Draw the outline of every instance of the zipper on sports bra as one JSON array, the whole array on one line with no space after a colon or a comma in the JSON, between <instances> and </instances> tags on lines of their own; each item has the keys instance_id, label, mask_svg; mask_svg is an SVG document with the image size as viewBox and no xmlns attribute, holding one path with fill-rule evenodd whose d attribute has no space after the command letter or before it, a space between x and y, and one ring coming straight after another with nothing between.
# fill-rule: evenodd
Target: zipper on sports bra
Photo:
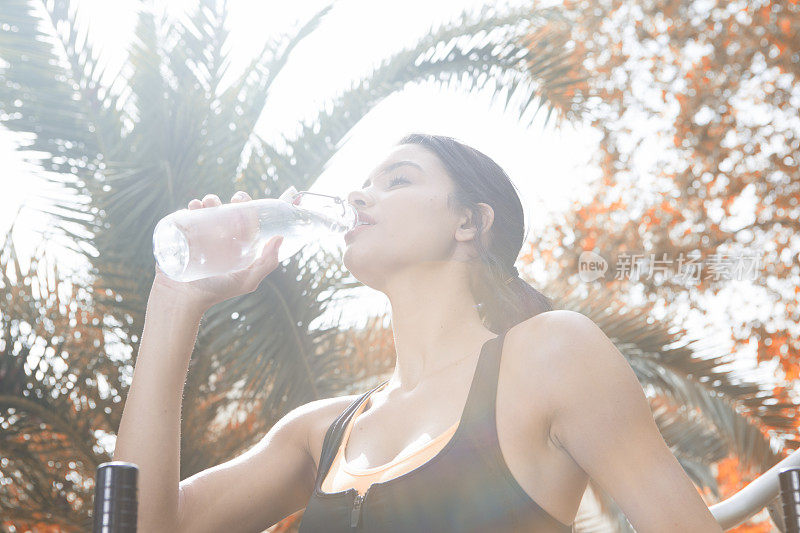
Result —
<instances>
[{"instance_id":1,"label":"zipper on sports bra","mask_svg":"<svg viewBox=\"0 0 800 533\"><path fill-rule=\"evenodd\" d=\"M361 509L365 495L357 494L354 499L353 506L351 512L351 522L350 524L353 529L357 528L359 521L360 521Z\"/></svg>"}]
</instances>

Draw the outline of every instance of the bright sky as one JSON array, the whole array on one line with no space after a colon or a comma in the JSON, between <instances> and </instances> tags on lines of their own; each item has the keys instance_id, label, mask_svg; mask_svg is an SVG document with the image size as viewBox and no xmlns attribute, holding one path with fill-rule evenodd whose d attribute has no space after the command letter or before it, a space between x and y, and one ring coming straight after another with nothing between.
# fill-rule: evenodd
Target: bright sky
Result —
<instances>
[{"instance_id":1,"label":"bright sky","mask_svg":"<svg viewBox=\"0 0 800 533\"><path fill-rule=\"evenodd\" d=\"M411 130L454 136L491 156L506 170L520 192L526 211L526 225L530 228L529 239L535 240L536 229L568 206L568 199L587 191L585 184L600 174L589 162L599 142L599 133L588 127L565 126L560 130L542 127L545 112L540 112L532 128L521 127L512 106L504 113L501 102L492 103L490 93L468 94L457 89L441 89L431 84L413 84L383 101L357 125L348 140L311 190L339 195L358 187L392 143ZM431 28L452 19L465 9L480 7L486 2L474 0L407 0L403 2L340 0L318 29L299 45L277 80L257 130L270 140L283 133L292 136L299 119L313 117L332 96L369 72L373 64L412 43ZM44 190L31 165L24 163L19 152L13 150L15 136L0 127L0 157L5 171L0 178L0 230L6 232L19 207L23 206L13 235L23 258L42 240L34 232L48 229L48 220L31 206L46 206L34 197ZM263 45L267 37L278 32L286 32L327 4L321 1L275 3L229 0L231 71L236 74ZM78 9L88 22L95 50L102 50L112 73L123 60L134 29L136 2L132 0L80 0ZM370 314L387 309L384 295L365 288L359 307ZM164 4L175 17L194 3L187 0L173 0ZM658 157L658 147L644 144L637 155L650 164ZM64 251L62 264L80 268L73 255ZM361 313L349 317L360 323ZM722 327L721 341L727 336Z\"/></svg>"}]
</instances>

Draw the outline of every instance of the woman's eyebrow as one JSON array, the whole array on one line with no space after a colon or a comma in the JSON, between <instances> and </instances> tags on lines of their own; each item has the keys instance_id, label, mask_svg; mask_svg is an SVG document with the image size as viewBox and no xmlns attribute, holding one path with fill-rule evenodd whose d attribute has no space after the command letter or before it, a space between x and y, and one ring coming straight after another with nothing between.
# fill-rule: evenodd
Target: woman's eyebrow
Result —
<instances>
[{"instance_id":1,"label":"woman's eyebrow","mask_svg":"<svg viewBox=\"0 0 800 533\"><path fill-rule=\"evenodd\" d=\"M388 172L396 168L406 165L416 167L418 170L423 171L422 167L418 164L412 161L408 160L403 160L401 161L395 162L388 165L378 172L378 175ZM362 188L367 187L370 183L369 178L363 183Z\"/></svg>"}]
</instances>

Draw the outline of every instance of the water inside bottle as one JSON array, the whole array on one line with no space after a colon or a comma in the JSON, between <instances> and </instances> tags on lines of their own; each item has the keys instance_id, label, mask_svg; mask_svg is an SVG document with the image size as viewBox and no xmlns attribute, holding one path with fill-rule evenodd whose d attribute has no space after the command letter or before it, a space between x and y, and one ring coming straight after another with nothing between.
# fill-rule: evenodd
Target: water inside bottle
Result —
<instances>
[{"instance_id":1,"label":"water inside bottle","mask_svg":"<svg viewBox=\"0 0 800 533\"><path fill-rule=\"evenodd\" d=\"M154 252L160 268L171 278L182 281L190 281L246 268L261 254L267 241L275 235L283 235L284 239L279 250L278 261L283 261L292 256L310 242L324 240L326 236L340 234L348 228L336 213L309 203L293 205L281 200L266 199L252 201L245 204L229 204L201 210L182 210L161 221L154 232Z\"/></svg>"},{"instance_id":2,"label":"water inside bottle","mask_svg":"<svg viewBox=\"0 0 800 533\"><path fill-rule=\"evenodd\" d=\"M175 275L184 272L189 258L189 246L184 234L173 220L167 219L163 219L156 227L154 231L154 255L159 266L165 273Z\"/></svg>"}]
</instances>

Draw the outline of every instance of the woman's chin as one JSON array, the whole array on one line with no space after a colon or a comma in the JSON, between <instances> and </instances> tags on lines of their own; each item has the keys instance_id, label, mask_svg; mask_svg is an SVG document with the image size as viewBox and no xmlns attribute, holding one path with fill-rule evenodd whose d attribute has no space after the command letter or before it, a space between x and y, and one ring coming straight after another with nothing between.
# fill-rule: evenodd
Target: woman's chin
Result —
<instances>
[{"instance_id":1,"label":"woman's chin","mask_svg":"<svg viewBox=\"0 0 800 533\"><path fill-rule=\"evenodd\" d=\"M352 275L358 279L362 278L359 274L365 270L363 262L367 259L363 253L360 253L354 249L352 245L348 245L344 250L342 257L342 264Z\"/></svg>"},{"instance_id":2,"label":"woman's chin","mask_svg":"<svg viewBox=\"0 0 800 533\"><path fill-rule=\"evenodd\" d=\"M360 282L367 286L373 287L376 277L375 266L372 264L368 265L364 263L370 259L367 255L352 253L349 248L345 250L342 263L345 269L355 278Z\"/></svg>"}]
</instances>

